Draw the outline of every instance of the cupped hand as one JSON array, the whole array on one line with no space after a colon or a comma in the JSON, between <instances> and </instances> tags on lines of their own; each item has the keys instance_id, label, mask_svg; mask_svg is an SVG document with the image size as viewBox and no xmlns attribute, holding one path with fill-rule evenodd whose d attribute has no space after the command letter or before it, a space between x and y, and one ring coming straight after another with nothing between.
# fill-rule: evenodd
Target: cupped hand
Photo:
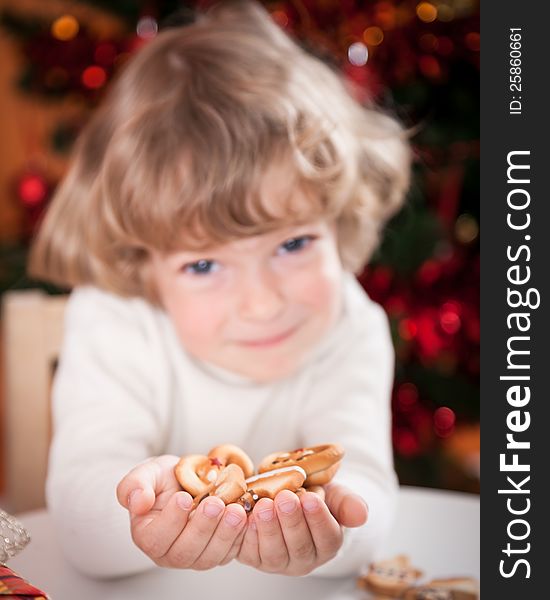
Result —
<instances>
[{"instance_id":1,"label":"cupped hand","mask_svg":"<svg viewBox=\"0 0 550 600\"><path fill-rule=\"evenodd\" d=\"M307 492L298 495L286 490L281 491L274 500L264 499L259 500L248 520L248 524L238 554L239 561L263 571L291 575L305 575L334 557L343 543L342 527L357 527L365 523L368 517L368 509L362 498L341 485L332 484L325 487L325 502L318 494Z\"/></svg>"},{"instance_id":2,"label":"cupped hand","mask_svg":"<svg viewBox=\"0 0 550 600\"><path fill-rule=\"evenodd\" d=\"M129 510L131 533L135 544L159 566L203 570L227 563L237 555L245 530L246 514L242 506L235 504L225 505L218 497L205 498L194 511L192 496L181 490L174 474L174 467L180 458L176 456L165 455L148 460L134 468L122 479L117 487L117 497L120 504Z\"/></svg>"}]
</instances>

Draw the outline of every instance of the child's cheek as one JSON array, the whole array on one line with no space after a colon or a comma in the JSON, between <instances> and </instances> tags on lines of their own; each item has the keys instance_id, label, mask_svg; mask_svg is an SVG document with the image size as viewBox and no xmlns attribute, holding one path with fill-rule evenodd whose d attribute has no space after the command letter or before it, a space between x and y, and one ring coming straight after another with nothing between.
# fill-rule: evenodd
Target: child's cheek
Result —
<instances>
[{"instance_id":1,"label":"child's cheek","mask_svg":"<svg viewBox=\"0 0 550 600\"><path fill-rule=\"evenodd\" d=\"M301 303L310 307L317 312L332 312L339 301L341 290L343 272L339 261L329 256L322 260L297 276L293 284L296 295L296 299Z\"/></svg>"},{"instance_id":2,"label":"child's cheek","mask_svg":"<svg viewBox=\"0 0 550 600\"><path fill-rule=\"evenodd\" d=\"M204 299L200 302L182 302L172 308L171 317L181 342L188 351L200 358L207 358L212 348L222 342L221 336L223 316L219 314L220 302L212 303Z\"/></svg>"}]
</instances>

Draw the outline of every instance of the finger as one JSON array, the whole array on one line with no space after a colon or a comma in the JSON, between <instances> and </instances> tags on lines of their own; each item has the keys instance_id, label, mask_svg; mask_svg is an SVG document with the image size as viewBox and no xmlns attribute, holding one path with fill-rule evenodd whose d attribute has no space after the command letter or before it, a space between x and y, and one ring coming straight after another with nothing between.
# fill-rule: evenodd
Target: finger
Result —
<instances>
[{"instance_id":1,"label":"finger","mask_svg":"<svg viewBox=\"0 0 550 600\"><path fill-rule=\"evenodd\" d=\"M283 570L288 566L289 558L283 534L276 514L273 500L266 498L262 498L256 504L253 511L254 516L257 527L259 552L261 564L261 569L270 572L279 572Z\"/></svg>"},{"instance_id":2,"label":"finger","mask_svg":"<svg viewBox=\"0 0 550 600\"><path fill-rule=\"evenodd\" d=\"M247 531L246 521L245 519L245 524L241 529L238 535L234 541L228 553L220 563L220 565L224 565L229 563L239 555L246 531Z\"/></svg>"},{"instance_id":3,"label":"finger","mask_svg":"<svg viewBox=\"0 0 550 600\"><path fill-rule=\"evenodd\" d=\"M352 492L346 487L339 485L330 485L326 487L326 503L329 509L336 519L342 526L349 527L358 527L366 523L368 516L368 506L361 496Z\"/></svg>"},{"instance_id":4,"label":"finger","mask_svg":"<svg viewBox=\"0 0 550 600\"><path fill-rule=\"evenodd\" d=\"M173 468L177 462L177 457L166 455L145 461L134 468L119 482L116 491L118 502L124 507L137 514L142 514L151 509L158 494L168 489L172 492L169 497L180 488L177 484L173 475ZM166 481L168 472L170 481Z\"/></svg>"},{"instance_id":5,"label":"finger","mask_svg":"<svg viewBox=\"0 0 550 600\"><path fill-rule=\"evenodd\" d=\"M343 537L341 528L338 523L330 512L327 506L315 493L307 492L300 499L306 521L308 525L316 550L318 561L322 564L335 555L342 543Z\"/></svg>"},{"instance_id":6,"label":"finger","mask_svg":"<svg viewBox=\"0 0 550 600\"><path fill-rule=\"evenodd\" d=\"M184 529L188 521L193 499L187 492L179 492L173 496L164 508L152 517L146 516L133 517L131 530L133 539L137 546L143 550L149 557L155 560L164 556Z\"/></svg>"},{"instance_id":7,"label":"finger","mask_svg":"<svg viewBox=\"0 0 550 600\"><path fill-rule=\"evenodd\" d=\"M245 525L246 521L246 514L243 507L237 504L231 504L226 507L223 515L213 535L208 544L195 563L194 568L203 570L212 568L219 565L228 554L232 547L235 540Z\"/></svg>"},{"instance_id":8,"label":"finger","mask_svg":"<svg viewBox=\"0 0 550 600\"><path fill-rule=\"evenodd\" d=\"M163 559L163 565L178 568L188 568L193 567L195 563L210 541L223 514L225 506L221 499L214 497L209 497L202 502L194 512L193 517L189 519L188 523L184 530L174 542Z\"/></svg>"},{"instance_id":9,"label":"finger","mask_svg":"<svg viewBox=\"0 0 550 600\"><path fill-rule=\"evenodd\" d=\"M119 483L116 490L117 499L120 504L131 512L138 514L144 513L152 507L155 499L156 475L156 469L151 461L137 466L128 473Z\"/></svg>"},{"instance_id":10,"label":"finger","mask_svg":"<svg viewBox=\"0 0 550 600\"><path fill-rule=\"evenodd\" d=\"M251 566L255 568L259 568L261 563L259 552L259 542L258 538L257 525L253 514L249 514L244 536L238 556L238 560L244 564Z\"/></svg>"},{"instance_id":11,"label":"finger","mask_svg":"<svg viewBox=\"0 0 550 600\"><path fill-rule=\"evenodd\" d=\"M295 493L299 496L307 492L313 492L317 494L324 502L325 498L325 490L323 486L319 485L315 485L313 486L309 486L307 489L303 487L299 488Z\"/></svg>"},{"instance_id":12,"label":"finger","mask_svg":"<svg viewBox=\"0 0 550 600\"><path fill-rule=\"evenodd\" d=\"M307 491L315 493L324 501L326 496L324 487L320 485L315 485L308 488L307 487Z\"/></svg>"},{"instance_id":13,"label":"finger","mask_svg":"<svg viewBox=\"0 0 550 600\"><path fill-rule=\"evenodd\" d=\"M307 574L315 564L316 558L316 549L307 523L305 519L299 498L293 493L287 490L283 490L276 496L275 501L276 511L286 546L289 557L289 574L298 575Z\"/></svg>"}]
</instances>

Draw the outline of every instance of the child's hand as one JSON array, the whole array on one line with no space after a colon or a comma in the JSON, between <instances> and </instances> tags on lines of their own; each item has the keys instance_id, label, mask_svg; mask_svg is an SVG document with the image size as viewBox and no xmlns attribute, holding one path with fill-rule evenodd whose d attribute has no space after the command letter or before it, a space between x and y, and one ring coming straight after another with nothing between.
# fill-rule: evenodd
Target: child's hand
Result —
<instances>
[{"instance_id":1,"label":"child's hand","mask_svg":"<svg viewBox=\"0 0 550 600\"><path fill-rule=\"evenodd\" d=\"M203 570L227 563L236 556L245 530L246 514L242 506L235 504L225 506L219 498L212 497L203 501L191 515L193 498L186 492L182 491L174 475L174 468L180 457L166 455L149 460L139 465L124 477L117 487L117 497L120 504L129 510L132 537L137 546L159 566Z\"/></svg>"},{"instance_id":2,"label":"child's hand","mask_svg":"<svg viewBox=\"0 0 550 600\"><path fill-rule=\"evenodd\" d=\"M274 500L264 499L258 501L249 520L237 560L263 571L292 575L305 575L334 557L342 544L343 538L341 526L356 527L365 523L368 516L368 510L365 503L360 497L341 485L332 484L325 487L326 497L325 502L315 493L307 492L298 496L290 491L281 491Z\"/></svg>"}]
</instances>

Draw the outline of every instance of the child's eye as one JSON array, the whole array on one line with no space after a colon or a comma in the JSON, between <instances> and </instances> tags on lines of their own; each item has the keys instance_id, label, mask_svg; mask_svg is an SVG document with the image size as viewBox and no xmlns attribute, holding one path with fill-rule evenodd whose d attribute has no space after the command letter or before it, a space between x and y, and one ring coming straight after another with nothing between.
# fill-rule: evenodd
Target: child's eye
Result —
<instances>
[{"instance_id":1,"label":"child's eye","mask_svg":"<svg viewBox=\"0 0 550 600\"><path fill-rule=\"evenodd\" d=\"M210 274L219 270L219 265L216 261L204 259L191 263L186 264L182 267L182 271L194 275L206 275Z\"/></svg>"},{"instance_id":2,"label":"child's eye","mask_svg":"<svg viewBox=\"0 0 550 600\"><path fill-rule=\"evenodd\" d=\"M281 244L278 249L278 254L281 254L297 252L301 250L310 244L315 238L311 235L297 236L299 237L290 238Z\"/></svg>"}]
</instances>

